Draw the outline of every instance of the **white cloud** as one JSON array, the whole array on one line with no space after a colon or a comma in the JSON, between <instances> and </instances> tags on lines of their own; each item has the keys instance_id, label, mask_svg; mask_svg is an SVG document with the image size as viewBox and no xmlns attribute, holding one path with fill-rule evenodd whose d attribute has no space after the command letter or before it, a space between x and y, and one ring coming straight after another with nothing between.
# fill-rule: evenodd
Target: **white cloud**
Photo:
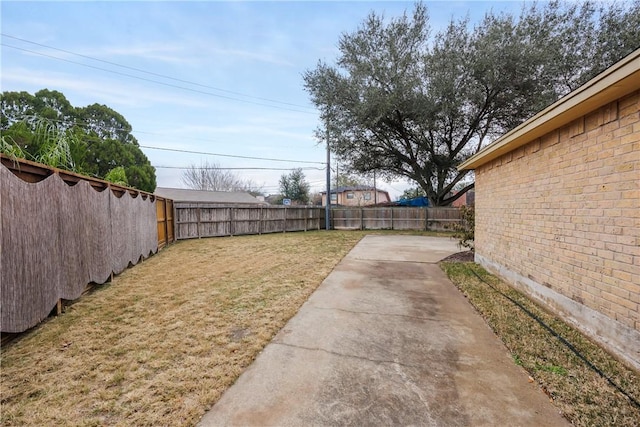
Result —
<instances>
[{"instance_id":1,"label":"white cloud","mask_svg":"<svg viewBox=\"0 0 640 427\"><path fill-rule=\"evenodd\" d=\"M188 62L197 62L191 51L185 49L185 46L173 43L157 42L148 43L131 45L113 46L93 48L86 55L101 59L105 57L119 56L124 57L134 57L136 60L143 59L183 65Z\"/></svg>"},{"instance_id":2,"label":"white cloud","mask_svg":"<svg viewBox=\"0 0 640 427\"><path fill-rule=\"evenodd\" d=\"M281 55L270 52L250 51L239 49L232 49L217 47L209 47L208 49L204 48L203 54L209 53L215 56L221 57L221 58L228 62L230 57L244 60L267 63L289 67L293 67L296 65L287 60Z\"/></svg>"}]
</instances>

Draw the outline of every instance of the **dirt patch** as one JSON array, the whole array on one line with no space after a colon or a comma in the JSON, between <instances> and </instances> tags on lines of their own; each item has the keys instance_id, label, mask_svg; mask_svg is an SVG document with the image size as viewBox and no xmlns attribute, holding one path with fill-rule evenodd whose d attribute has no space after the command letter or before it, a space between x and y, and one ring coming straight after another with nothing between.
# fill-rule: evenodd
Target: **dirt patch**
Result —
<instances>
[{"instance_id":1,"label":"dirt patch","mask_svg":"<svg viewBox=\"0 0 640 427\"><path fill-rule=\"evenodd\" d=\"M459 252L451 255L443 259L441 262L473 262L475 253L472 251L462 251L464 252Z\"/></svg>"}]
</instances>

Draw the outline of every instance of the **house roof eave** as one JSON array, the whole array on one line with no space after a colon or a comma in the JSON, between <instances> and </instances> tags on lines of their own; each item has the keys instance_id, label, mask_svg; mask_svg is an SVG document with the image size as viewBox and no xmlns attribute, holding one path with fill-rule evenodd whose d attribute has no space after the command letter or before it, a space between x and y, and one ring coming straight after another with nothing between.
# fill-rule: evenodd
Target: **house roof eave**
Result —
<instances>
[{"instance_id":1,"label":"house roof eave","mask_svg":"<svg viewBox=\"0 0 640 427\"><path fill-rule=\"evenodd\" d=\"M634 92L640 89L640 48L607 69L574 91L565 96L487 146L458 166L458 170L472 170L522 146L595 110L626 95Z\"/></svg>"}]
</instances>

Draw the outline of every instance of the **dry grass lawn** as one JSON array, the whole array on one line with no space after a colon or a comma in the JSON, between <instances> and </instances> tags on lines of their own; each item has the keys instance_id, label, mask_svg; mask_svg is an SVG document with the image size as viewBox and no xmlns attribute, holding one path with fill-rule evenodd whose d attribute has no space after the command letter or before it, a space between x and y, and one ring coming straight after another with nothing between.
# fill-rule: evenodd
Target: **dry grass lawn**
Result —
<instances>
[{"instance_id":1,"label":"dry grass lawn","mask_svg":"<svg viewBox=\"0 0 640 427\"><path fill-rule=\"evenodd\" d=\"M343 257L366 233L332 231L217 238L183 241L169 247L66 308L64 315L50 319L2 349L1 372L1 425L62 426L120 425L125 426L194 425L251 362Z\"/></svg>"},{"instance_id":2,"label":"dry grass lawn","mask_svg":"<svg viewBox=\"0 0 640 427\"><path fill-rule=\"evenodd\" d=\"M610 378L637 401L640 401L640 375L614 358L575 329L548 312L522 294L474 263L458 263L442 262L442 266L450 278L468 298L511 352L515 363L524 367L546 392L567 419L575 426L640 426L640 410L627 398L597 374L547 330L502 295L496 289L518 302L534 314L570 343L588 360ZM479 280L471 271L476 272L484 281Z\"/></svg>"},{"instance_id":3,"label":"dry grass lawn","mask_svg":"<svg viewBox=\"0 0 640 427\"><path fill-rule=\"evenodd\" d=\"M0 425L61 426L119 425L124 426L193 425L211 407L347 253L368 232L334 231L217 238L178 242L68 306L63 315L49 319L2 349ZM525 367L574 425L639 425L640 411L534 321L469 272L474 268L481 277L537 314L636 399L640 399L640 375L621 364L588 339L473 263L442 263L443 267L513 353L514 362Z\"/></svg>"}]
</instances>

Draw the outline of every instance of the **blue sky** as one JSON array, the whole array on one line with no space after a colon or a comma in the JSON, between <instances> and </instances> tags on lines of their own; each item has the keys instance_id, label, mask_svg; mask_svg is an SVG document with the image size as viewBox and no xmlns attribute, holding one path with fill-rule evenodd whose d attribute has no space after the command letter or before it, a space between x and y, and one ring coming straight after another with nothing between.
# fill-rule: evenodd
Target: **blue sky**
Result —
<instances>
[{"instance_id":1,"label":"blue sky","mask_svg":"<svg viewBox=\"0 0 640 427\"><path fill-rule=\"evenodd\" d=\"M281 162L182 153L142 148L157 170L158 186L183 188L180 169L168 169L161 166L182 167L208 160L229 168L308 168L304 172L314 192L324 189L326 149L312 135L319 122L318 116L303 88L302 74L322 60L332 64L338 55L337 44L340 34L354 31L371 11L393 17L412 10L414 3L401 1L383 2L362 1L354 2L167 2L139 1L117 2L25 2L1 1L0 6L2 35L0 87L2 91L26 91L32 93L44 88L61 91L73 105L105 104L123 115L132 126L134 134L142 146L295 161ZM480 19L487 10L519 12L523 2L451 2L426 2L434 32L446 25L452 17L457 19L468 14L472 21ZM279 177L287 170L236 170L238 175L263 185L266 193L277 193ZM411 185L404 180L378 184L395 198ZM90 59L86 56L128 67L124 68Z\"/></svg>"}]
</instances>

